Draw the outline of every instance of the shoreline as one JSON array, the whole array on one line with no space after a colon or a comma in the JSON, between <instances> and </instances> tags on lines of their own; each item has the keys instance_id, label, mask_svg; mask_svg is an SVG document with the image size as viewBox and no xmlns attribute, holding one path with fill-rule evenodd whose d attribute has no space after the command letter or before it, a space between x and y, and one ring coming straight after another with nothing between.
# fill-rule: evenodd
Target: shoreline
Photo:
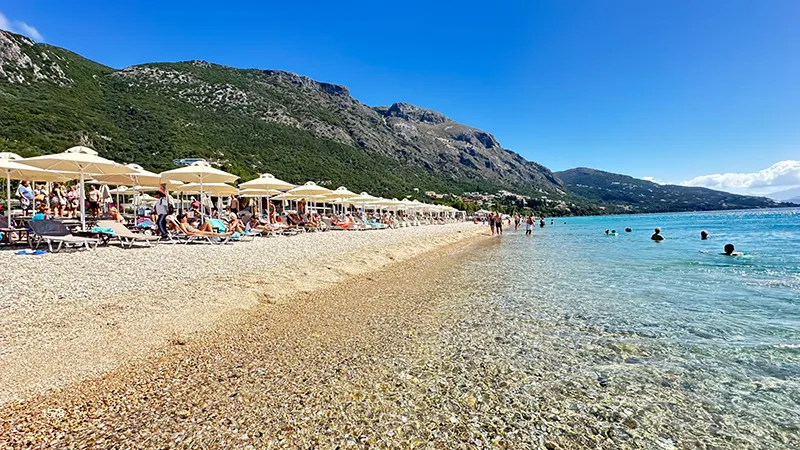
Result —
<instances>
[{"instance_id":1,"label":"shoreline","mask_svg":"<svg viewBox=\"0 0 800 450\"><path fill-rule=\"evenodd\" d=\"M286 305L304 294L345 282L352 277L379 270L447 245L486 233L483 228L468 223L382 231L313 233L289 238L267 238L228 246L184 245L136 249L102 248L96 251L48 255L43 259L19 257L10 252L0 252L0 259L6 266L19 268L19 263L30 264L30 270L13 278L0 302L0 364L0 406L109 372L128 362L148 359L175 345L182 345L217 327L232 327L263 305Z\"/></svg>"}]
</instances>

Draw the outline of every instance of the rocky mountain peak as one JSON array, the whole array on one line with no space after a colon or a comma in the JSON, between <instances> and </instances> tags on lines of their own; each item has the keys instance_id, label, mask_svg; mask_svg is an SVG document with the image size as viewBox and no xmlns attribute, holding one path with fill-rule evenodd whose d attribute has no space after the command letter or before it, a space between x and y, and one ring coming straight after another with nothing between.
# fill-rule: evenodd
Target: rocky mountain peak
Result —
<instances>
[{"instance_id":1,"label":"rocky mountain peak","mask_svg":"<svg viewBox=\"0 0 800 450\"><path fill-rule=\"evenodd\" d=\"M315 89L320 90L330 95L344 97L349 97L350 95L348 88L344 86L314 80L306 76L302 76L294 73L280 70L273 70L268 69L260 71L269 78L275 78L299 87L310 89Z\"/></svg>"},{"instance_id":2,"label":"rocky mountain peak","mask_svg":"<svg viewBox=\"0 0 800 450\"><path fill-rule=\"evenodd\" d=\"M50 81L60 85L64 85L73 82L65 74L59 63L60 57L48 51L48 46L36 44L27 37L6 31L0 29L0 80L12 83L27 84L39 81Z\"/></svg>"},{"instance_id":3,"label":"rocky mountain peak","mask_svg":"<svg viewBox=\"0 0 800 450\"><path fill-rule=\"evenodd\" d=\"M379 107L373 108L385 117L398 117L405 120L421 122L431 124L440 124L450 120L446 116L436 111L422 108L406 103L395 103L388 107Z\"/></svg>"}]
</instances>

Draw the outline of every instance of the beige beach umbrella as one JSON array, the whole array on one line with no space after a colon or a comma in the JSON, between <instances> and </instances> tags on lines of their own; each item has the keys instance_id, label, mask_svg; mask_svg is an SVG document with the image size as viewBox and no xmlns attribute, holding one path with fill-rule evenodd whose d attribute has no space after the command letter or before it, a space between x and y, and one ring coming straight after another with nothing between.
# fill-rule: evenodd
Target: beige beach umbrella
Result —
<instances>
[{"instance_id":1,"label":"beige beach umbrella","mask_svg":"<svg viewBox=\"0 0 800 450\"><path fill-rule=\"evenodd\" d=\"M64 152L50 155L39 156L21 160L25 164L48 170L80 173L80 194L81 226L85 230L85 191L84 187L86 175L97 175L126 174L132 172L129 167L98 156L97 152L87 147L77 146L68 149Z\"/></svg>"},{"instance_id":2,"label":"beige beach umbrella","mask_svg":"<svg viewBox=\"0 0 800 450\"><path fill-rule=\"evenodd\" d=\"M190 194L200 194L204 193L209 195L218 196L224 196L237 195L239 191L235 186L223 183L207 183L202 185L199 183L187 183L177 187L175 190L179 192Z\"/></svg>"},{"instance_id":3,"label":"beige beach umbrella","mask_svg":"<svg viewBox=\"0 0 800 450\"><path fill-rule=\"evenodd\" d=\"M285 191L296 187L294 185L276 178L271 174L267 173L259 176L258 178L239 184L240 189L266 189L270 190Z\"/></svg>"},{"instance_id":4,"label":"beige beach umbrella","mask_svg":"<svg viewBox=\"0 0 800 450\"><path fill-rule=\"evenodd\" d=\"M173 180L189 183L195 183L199 184L199 193L201 197L201 206L205 206L202 201L202 195L204 191L204 185L210 183L230 183L235 181L240 177L212 167L208 162L202 161L198 161L188 166L166 171L160 174L162 181Z\"/></svg>"},{"instance_id":5,"label":"beige beach umbrella","mask_svg":"<svg viewBox=\"0 0 800 450\"><path fill-rule=\"evenodd\" d=\"M253 189L257 190L276 191L276 193L259 196L258 197L267 197L267 205L269 205L273 195L279 195L281 191L285 191L296 187L293 184L277 179L272 174L266 173L261 175L257 178L240 184L239 187L242 189L249 190ZM267 217L268 223L271 223L271 216L268 212Z\"/></svg>"},{"instance_id":6,"label":"beige beach umbrella","mask_svg":"<svg viewBox=\"0 0 800 450\"><path fill-rule=\"evenodd\" d=\"M239 196L244 197L268 197L272 196L281 195L281 191L273 189L261 189L249 188L247 189L241 189L239 192ZM240 188L242 187L240 184Z\"/></svg>"},{"instance_id":7,"label":"beige beach umbrella","mask_svg":"<svg viewBox=\"0 0 800 450\"><path fill-rule=\"evenodd\" d=\"M174 180L189 183L196 183L200 184L213 183L230 183L235 181L240 177L212 167L208 162L203 161L199 161L187 166L162 172L160 175L162 182L169 180Z\"/></svg>"},{"instance_id":8,"label":"beige beach umbrella","mask_svg":"<svg viewBox=\"0 0 800 450\"><path fill-rule=\"evenodd\" d=\"M357 194L352 192L345 187L341 186L336 189L325 195L327 197L334 199L347 199L359 196Z\"/></svg>"},{"instance_id":9,"label":"beige beach umbrella","mask_svg":"<svg viewBox=\"0 0 800 450\"><path fill-rule=\"evenodd\" d=\"M0 160L18 160L23 159L21 156L15 153L9 152L0 152Z\"/></svg>"},{"instance_id":10,"label":"beige beach umbrella","mask_svg":"<svg viewBox=\"0 0 800 450\"><path fill-rule=\"evenodd\" d=\"M296 195L288 193L282 193L272 197L272 200L299 200L304 198L304 196L300 195Z\"/></svg>"},{"instance_id":11,"label":"beige beach umbrella","mask_svg":"<svg viewBox=\"0 0 800 450\"><path fill-rule=\"evenodd\" d=\"M54 174L54 173L18 162L21 158L17 155L5 152L0 154L0 172L6 180L6 192L7 196L6 211L6 215L10 218L11 208L11 180L43 179ZM12 159L12 156L17 157Z\"/></svg>"},{"instance_id":12,"label":"beige beach umbrella","mask_svg":"<svg viewBox=\"0 0 800 450\"><path fill-rule=\"evenodd\" d=\"M161 179L159 174L147 171L137 164L128 164L127 166L130 170L130 172L125 174L105 174L95 175L94 178L98 183L105 184L110 184L126 186L142 185L151 186L158 186Z\"/></svg>"},{"instance_id":13,"label":"beige beach umbrella","mask_svg":"<svg viewBox=\"0 0 800 450\"><path fill-rule=\"evenodd\" d=\"M158 199L148 194L144 193L142 194L137 196L137 198L138 202L143 203L148 203L156 201Z\"/></svg>"},{"instance_id":14,"label":"beige beach umbrella","mask_svg":"<svg viewBox=\"0 0 800 450\"><path fill-rule=\"evenodd\" d=\"M350 198L346 200L348 202L354 205L359 206L363 209L366 209L366 206L375 202L379 200L377 197L372 196L365 192L361 192L359 195Z\"/></svg>"},{"instance_id":15,"label":"beige beach umbrella","mask_svg":"<svg viewBox=\"0 0 800 450\"><path fill-rule=\"evenodd\" d=\"M287 193L304 198L308 196L315 196L328 195L333 191L324 187L318 185L312 181L309 181L304 184L296 187L287 191Z\"/></svg>"},{"instance_id":16,"label":"beige beach umbrella","mask_svg":"<svg viewBox=\"0 0 800 450\"><path fill-rule=\"evenodd\" d=\"M289 190L287 193L296 196L307 201L317 201L321 198L318 196L324 196L329 194L333 191L324 187L318 185L312 181L309 181L304 184Z\"/></svg>"},{"instance_id":17,"label":"beige beach umbrella","mask_svg":"<svg viewBox=\"0 0 800 450\"><path fill-rule=\"evenodd\" d=\"M358 194L352 192L345 187L341 186L336 189L325 195L329 199L330 203L341 204L347 199L358 196Z\"/></svg>"}]
</instances>

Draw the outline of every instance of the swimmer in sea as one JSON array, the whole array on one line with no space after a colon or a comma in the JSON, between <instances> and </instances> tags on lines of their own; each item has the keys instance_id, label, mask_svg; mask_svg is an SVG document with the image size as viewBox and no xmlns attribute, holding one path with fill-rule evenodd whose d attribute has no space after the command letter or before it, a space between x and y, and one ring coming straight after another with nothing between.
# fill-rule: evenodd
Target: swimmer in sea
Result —
<instances>
[{"instance_id":1,"label":"swimmer in sea","mask_svg":"<svg viewBox=\"0 0 800 450\"><path fill-rule=\"evenodd\" d=\"M743 256L743 252L736 252L735 249L734 245L729 243L724 246L724 251L723 255L728 256Z\"/></svg>"},{"instance_id":2,"label":"swimmer in sea","mask_svg":"<svg viewBox=\"0 0 800 450\"><path fill-rule=\"evenodd\" d=\"M707 240L709 237L709 233L705 230L703 230L700 232L701 240Z\"/></svg>"},{"instance_id":3,"label":"swimmer in sea","mask_svg":"<svg viewBox=\"0 0 800 450\"><path fill-rule=\"evenodd\" d=\"M627 228L626 227L625 232L632 232L632 229L631 228Z\"/></svg>"},{"instance_id":4,"label":"swimmer in sea","mask_svg":"<svg viewBox=\"0 0 800 450\"><path fill-rule=\"evenodd\" d=\"M664 240L665 239L661 234L661 230L659 227L655 228L654 233L651 237L651 240L659 242Z\"/></svg>"},{"instance_id":5,"label":"swimmer in sea","mask_svg":"<svg viewBox=\"0 0 800 450\"><path fill-rule=\"evenodd\" d=\"M608 236L610 232L607 228L605 231L606 236L607 234Z\"/></svg>"}]
</instances>

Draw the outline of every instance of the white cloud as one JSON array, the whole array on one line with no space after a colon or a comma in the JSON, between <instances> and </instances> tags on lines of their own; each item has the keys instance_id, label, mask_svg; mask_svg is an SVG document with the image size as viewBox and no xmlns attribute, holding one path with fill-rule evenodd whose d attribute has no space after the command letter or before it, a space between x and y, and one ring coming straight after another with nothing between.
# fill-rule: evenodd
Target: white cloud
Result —
<instances>
[{"instance_id":1,"label":"white cloud","mask_svg":"<svg viewBox=\"0 0 800 450\"><path fill-rule=\"evenodd\" d=\"M766 169L751 173L732 173L703 175L682 183L687 186L700 186L727 191L741 191L763 192L780 188L800 185L800 160L787 160L778 162Z\"/></svg>"},{"instance_id":2,"label":"white cloud","mask_svg":"<svg viewBox=\"0 0 800 450\"><path fill-rule=\"evenodd\" d=\"M648 181L661 185L667 184L651 176L645 176L640 178L643 180Z\"/></svg>"},{"instance_id":3,"label":"white cloud","mask_svg":"<svg viewBox=\"0 0 800 450\"><path fill-rule=\"evenodd\" d=\"M12 21L0 12L0 29L16 33L25 35L38 42L44 42L44 38L36 28L22 21Z\"/></svg>"},{"instance_id":4,"label":"white cloud","mask_svg":"<svg viewBox=\"0 0 800 450\"><path fill-rule=\"evenodd\" d=\"M9 20L1 13L0 14L0 29L4 30L11 31L11 24Z\"/></svg>"},{"instance_id":5,"label":"white cloud","mask_svg":"<svg viewBox=\"0 0 800 450\"><path fill-rule=\"evenodd\" d=\"M34 27L27 24L27 23L19 21L14 22L15 28L19 29L21 33L30 37L35 41L40 42L44 42L44 39L40 32Z\"/></svg>"}]
</instances>

